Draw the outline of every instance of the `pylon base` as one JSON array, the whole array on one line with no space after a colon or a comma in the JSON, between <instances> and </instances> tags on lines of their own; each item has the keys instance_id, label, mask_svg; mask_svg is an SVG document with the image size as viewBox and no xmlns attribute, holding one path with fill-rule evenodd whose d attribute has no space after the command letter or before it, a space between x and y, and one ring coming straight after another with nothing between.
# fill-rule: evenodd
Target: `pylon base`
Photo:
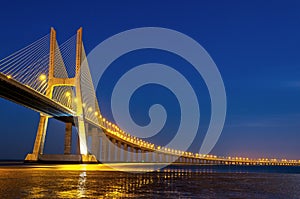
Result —
<instances>
[{"instance_id":1,"label":"pylon base","mask_svg":"<svg viewBox=\"0 0 300 199\"><path fill-rule=\"evenodd\" d=\"M73 154L41 154L37 156L38 155L32 154L28 154L25 159L24 162L29 163L63 163L82 164L86 164L99 163L94 155L85 155L81 154L77 155Z\"/></svg>"}]
</instances>

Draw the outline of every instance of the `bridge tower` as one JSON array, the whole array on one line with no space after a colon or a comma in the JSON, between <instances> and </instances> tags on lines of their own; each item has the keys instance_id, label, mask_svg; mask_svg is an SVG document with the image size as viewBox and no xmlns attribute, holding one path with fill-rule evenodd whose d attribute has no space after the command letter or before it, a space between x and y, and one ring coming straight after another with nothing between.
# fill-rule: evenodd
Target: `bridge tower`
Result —
<instances>
[{"instance_id":1,"label":"bridge tower","mask_svg":"<svg viewBox=\"0 0 300 199\"><path fill-rule=\"evenodd\" d=\"M65 135L64 150L64 154L60 155L44 155L43 153L46 133L47 133L47 127L50 116L41 113L38 128L34 145L32 153L27 155L25 161L29 162L46 161L71 162L83 162L81 163L97 162L97 158L93 155L89 155L87 149L86 130L84 122L81 89L81 75L82 51L82 28L78 29L77 33L76 44L76 70L74 78L59 78L54 76L55 58L55 51L57 47L56 38L56 31L51 27L50 38L49 66L48 80L48 84L46 92L46 96L52 99L54 87L61 86L66 86L75 87L76 103L76 114L73 118L69 118L69 122L66 122ZM79 154L75 155L71 153L72 127L76 122L78 129L78 150Z\"/></svg>"}]
</instances>

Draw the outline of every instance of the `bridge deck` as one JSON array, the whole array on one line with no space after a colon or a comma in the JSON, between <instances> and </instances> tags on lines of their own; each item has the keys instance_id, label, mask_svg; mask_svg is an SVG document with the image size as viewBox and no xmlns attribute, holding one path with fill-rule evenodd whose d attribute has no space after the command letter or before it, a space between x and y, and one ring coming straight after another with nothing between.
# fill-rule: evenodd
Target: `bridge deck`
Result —
<instances>
[{"instance_id":1,"label":"bridge deck","mask_svg":"<svg viewBox=\"0 0 300 199\"><path fill-rule=\"evenodd\" d=\"M9 78L4 74L0 73L0 97L4 98L11 101L34 110L38 112L43 113L55 117L60 120L65 121L72 117L74 113L73 111L66 107L40 93L37 92L29 87L18 82L13 79Z\"/></svg>"}]
</instances>

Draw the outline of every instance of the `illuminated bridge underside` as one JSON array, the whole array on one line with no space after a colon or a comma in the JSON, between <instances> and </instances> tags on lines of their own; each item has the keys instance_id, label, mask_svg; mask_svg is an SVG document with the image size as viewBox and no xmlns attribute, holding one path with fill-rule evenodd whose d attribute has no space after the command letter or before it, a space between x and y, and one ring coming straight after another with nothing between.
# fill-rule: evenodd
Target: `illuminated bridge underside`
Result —
<instances>
[{"instance_id":1,"label":"illuminated bridge underside","mask_svg":"<svg viewBox=\"0 0 300 199\"><path fill-rule=\"evenodd\" d=\"M127 162L174 163L186 164L225 165L295 165L300 166L300 160L270 159L253 159L238 157L221 157L210 155L197 154L159 146L135 137L123 131L116 125L108 121L101 115L90 74L88 64L82 62L86 57L82 42L82 29L77 30L77 35L72 37L60 46L57 44L55 31L52 27L50 35L47 35L35 42L0 61L0 97L1 97L31 109L40 113L40 120L32 153L27 155L26 160L31 161L88 162ZM52 117L66 123L64 146L64 154L59 155L53 154L43 154L44 143L46 136L48 119ZM78 132L77 154L71 154L72 132L72 126L76 125ZM71 69L75 71L75 77L70 77L65 63L71 63ZM75 59L71 56L72 52L75 52Z\"/></svg>"},{"instance_id":2,"label":"illuminated bridge underside","mask_svg":"<svg viewBox=\"0 0 300 199\"><path fill-rule=\"evenodd\" d=\"M40 112L56 118L62 121L73 121L69 117L73 118L74 112L68 108L54 101L28 87L0 73L0 97L7 99L21 105L29 108L38 112Z\"/></svg>"}]
</instances>

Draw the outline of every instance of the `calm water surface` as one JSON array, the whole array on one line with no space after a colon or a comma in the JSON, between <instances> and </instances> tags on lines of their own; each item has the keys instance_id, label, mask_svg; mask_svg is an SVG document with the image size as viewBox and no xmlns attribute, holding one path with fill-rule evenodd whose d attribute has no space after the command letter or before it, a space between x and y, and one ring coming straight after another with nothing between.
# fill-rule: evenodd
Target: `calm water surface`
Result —
<instances>
[{"instance_id":1,"label":"calm water surface","mask_svg":"<svg viewBox=\"0 0 300 199\"><path fill-rule=\"evenodd\" d=\"M2 164L0 167L0 198L273 198L300 198L300 168L296 167L250 167L198 166L171 166L156 172L142 173L123 172L113 171L100 165L20 165ZM133 171L135 167L140 171L142 166L138 166L130 165Z\"/></svg>"}]
</instances>

